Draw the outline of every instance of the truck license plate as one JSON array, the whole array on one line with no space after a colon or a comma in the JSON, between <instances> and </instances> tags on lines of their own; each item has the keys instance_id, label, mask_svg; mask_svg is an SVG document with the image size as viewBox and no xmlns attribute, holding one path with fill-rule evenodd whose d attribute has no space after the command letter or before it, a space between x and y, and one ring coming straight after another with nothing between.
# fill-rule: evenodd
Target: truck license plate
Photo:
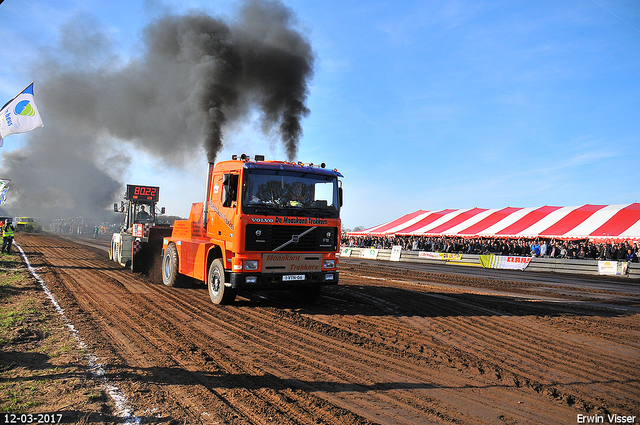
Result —
<instances>
[{"instance_id":1,"label":"truck license plate","mask_svg":"<svg viewBox=\"0 0 640 425\"><path fill-rule=\"evenodd\" d=\"M283 281L298 281L305 280L305 275L284 275L282 278Z\"/></svg>"}]
</instances>

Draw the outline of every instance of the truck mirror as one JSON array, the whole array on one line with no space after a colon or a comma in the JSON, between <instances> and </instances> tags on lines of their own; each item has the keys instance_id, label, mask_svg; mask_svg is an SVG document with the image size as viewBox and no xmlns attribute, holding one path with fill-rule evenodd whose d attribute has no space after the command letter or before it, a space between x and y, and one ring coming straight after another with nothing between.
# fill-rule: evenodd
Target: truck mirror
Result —
<instances>
[{"instance_id":1,"label":"truck mirror","mask_svg":"<svg viewBox=\"0 0 640 425\"><path fill-rule=\"evenodd\" d=\"M160 209L161 214L163 214L164 216L166 209L165 211L165 207L161 207L161 211Z\"/></svg>"},{"instance_id":2,"label":"truck mirror","mask_svg":"<svg viewBox=\"0 0 640 425\"><path fill-rule=\"evenodd\" d=\"M113 210L114 208L114 212L118 212L118 204L116 203L114 203Z\"/></svg>"},{"instance_id":3,"label":"truck mirror","mask_svg":"<svg viewBox=\"0 0 640 425\"><path fill-rule=\"evenodd\" d=\"M339 204L341 208L343 205L343 188L341 187L338 188Z\"/></svg>"}]
</instances>

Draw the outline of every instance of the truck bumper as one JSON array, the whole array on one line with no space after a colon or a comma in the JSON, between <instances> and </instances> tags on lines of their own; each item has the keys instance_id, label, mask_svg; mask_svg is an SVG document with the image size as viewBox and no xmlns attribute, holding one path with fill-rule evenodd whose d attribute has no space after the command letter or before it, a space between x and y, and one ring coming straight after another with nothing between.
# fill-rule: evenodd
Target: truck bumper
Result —
<instances>
[{"instance_id":1,"label":"truck bumper","mask_svg":"<svg viewBox=\"0 0 640 425\"><path fill-rule=\"evenodd\" d=\"M321 272L305 273L296 274L298 280L286 280L291 278L291 274L277 273L259 273L255 274L247 273L230 273L227 280L232 288L239 289L253 289L257 290L264 289L286 289L306 286L325 285L334 285L338 283L339 279L339 275L338 271L325 271ZM299 278L304 275L304 279Z\"/></svg>"}]
</instances>

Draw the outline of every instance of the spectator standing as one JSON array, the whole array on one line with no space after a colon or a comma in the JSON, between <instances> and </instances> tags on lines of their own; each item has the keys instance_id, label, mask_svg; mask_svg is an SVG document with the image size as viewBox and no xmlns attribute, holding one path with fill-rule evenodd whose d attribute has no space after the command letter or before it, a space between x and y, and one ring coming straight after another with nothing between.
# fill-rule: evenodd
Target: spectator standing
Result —
<instances>
[{"instance_id":1,"label":"spectator standing","mask_svg":"<svg viewBox=\"0 0 640 425\"><path fill-rule=\"evenodd\" d=\"M555 241L551 241L548 248L550 258L554 258L557 254L557 250L556 243Z\"/></svg>"},{"instance_id":2,"label":"spectator standing","mask_svg":"<svg viewBox=\"0 0 640 425\"><path fill-rule=\"evenodd\" d=\"M10 253L13 240L14 236L14 230L11 219L7 219L5 224L2 228L3 238L3 243L1 248L1 252L4 253L5 251L9 254Z\"/></svg>"},{"instance_id":3,"label":"spectator standing","mask_svg":"<svg viewBox=\"0 0 640 425\"><path fill-rule=\"evenodd\" d=\"M615 255L614 247L613 247L609 244L607 244L605 248L605 260L613 260L615 257L614 253Z\"/></svg>"},{"instance_id":4,"label":"spectator standing","mask_svg":"<svg viewBox=\"0 0 640 425\"><path fill-rule=\"evenodd\" d=\"M533 244L532 251L532 256L535 257L539 257L541 253L541 248L537 241Z\"/></svg>"},{"instance_id":5,"label":"spectator standing","mask_svg":"<svg viewBox=\"0 0 640 425\"><path fill-rule=\"evenodd\" d=\"M584 246L581 246L577 254L577 258L581 259L585 259L587 258L587 254Z\"/></svg>"},{"instance_id":6,"label":"spectator standing","mask_svg":"<svg viewBox=\"0 0 640 425\"><path fill-rule=\"evenodd\" d=\"M564 259L565 258L567 258L568 253L567 246L566 244L562 244L560 250L560 257Z\"/></svg>"},{"instance_id":7,"label":"spectator standing","mask_svg":"<svg viewBox=\"0 0 640 425\"><path fill-rule=\"evenodd\" d=\"M627 251L624 249L624 245L622 244L616 244L617 249L616 250L616 255L615 259L619 261L623 261L625 260L627 255Z\"/></svg>"}]
</instances>

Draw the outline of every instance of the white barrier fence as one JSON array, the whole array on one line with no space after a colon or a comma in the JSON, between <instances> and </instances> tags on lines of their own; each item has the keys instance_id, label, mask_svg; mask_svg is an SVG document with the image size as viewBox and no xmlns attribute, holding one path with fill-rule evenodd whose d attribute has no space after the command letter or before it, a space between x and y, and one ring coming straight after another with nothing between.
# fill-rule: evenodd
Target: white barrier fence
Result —
<instances>
[{"instance_id":1,"label":"white barrier fence","mask_svg":"<svg viewBox=\"0 0 640 425\"><path fill-rule=\"evenodd\" d=\"M454 254L446 253L402 250L398 247L387 249L344 247L341 251L341 257L360 258L373 260L439 264L450 264L491 268L517 269L527 271L596 275L613 275L640 280L640 263L631 263L619 261L603 261L588 259L563 259L549 258L467 254Z\"/></svg>"}]
</instances>

